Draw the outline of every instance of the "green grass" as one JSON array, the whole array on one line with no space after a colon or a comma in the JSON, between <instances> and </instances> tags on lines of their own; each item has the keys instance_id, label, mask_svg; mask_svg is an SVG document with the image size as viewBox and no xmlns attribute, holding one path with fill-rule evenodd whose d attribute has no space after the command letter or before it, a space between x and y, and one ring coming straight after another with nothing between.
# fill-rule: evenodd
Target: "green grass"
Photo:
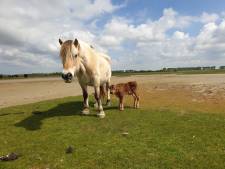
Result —
<instances>
[{"instance_id":1,"label":"green grass","mask_svg":"<svg viewBox=\"0 0 225 169\"><path fill-rule=\"evenodd\" d=\"M64 169L80 168L101 169L113 168L124 169L128 168L137 169L157 168L161 169L178 168L194 169L219 168L223 169L225 165L225 114L212 114L193 112L189 112L185 114L166 109L154 110L150 107L146 107L136 110L128 107L122 112L118 112L115 101L111 107L105 108L106 115L106 119L99 119L93 115L89 116L80 116L79 113L81 109L81 97L70 97L66 98L7 108L0 110L0 156L12 152L16 152L22 155L18 160L7 162L0 162L0 169L23 169L36 168ZM66 154L65 149L69 146L75 147L73 154ZM122 135L123 132L129 132L127 136ZM93 108L91 113L95 114L96 112Z\"/></svg>"}]
</instances>

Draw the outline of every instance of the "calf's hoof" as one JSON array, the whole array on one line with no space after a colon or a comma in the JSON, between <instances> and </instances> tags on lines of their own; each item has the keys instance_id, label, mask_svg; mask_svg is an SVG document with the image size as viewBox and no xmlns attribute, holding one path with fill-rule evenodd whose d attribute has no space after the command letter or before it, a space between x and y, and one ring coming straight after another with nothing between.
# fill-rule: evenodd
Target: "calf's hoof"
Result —
<instances>
[{"instance_id":1,"label":"calf's hoof","mask_svg":"<svg viewBox=\"0 0 225 169\"><path fill-rule=\"evenodd\" d=\"M104 111L99 111L101 112L97 113L97 117L102 118L106 117L105 116L105 115Z\"/></svg>"},{"instance_id":2,"label":"calf's hoof","mask_svg":"<svg viewBox=\"0 0 225 169\"><path fill-rule=\"evenodd\" d=\"M111 106L111 102L109 101L107 101L106 106Z\"/></svg>"},{"instance_id":3,"label":"calf's hoof","mask_svg":"<svg viewBox=\"0 0 225 169\"><path fill-rule=\"evenodd\" d=\"M88 108L84 108L81 112L82 115L89 115L90 113L89 109Z\"/></svg>"},{"instance_id":4,"label":"calf's hoof","mask_svg":"<svg viewBox=\"0 0 225 169\"><path fill-rule=\"evenodd\" d=\"M137 109L140 107L139 104L139 102L136 106L136 110Z\"/></svg>"}]
</instances>

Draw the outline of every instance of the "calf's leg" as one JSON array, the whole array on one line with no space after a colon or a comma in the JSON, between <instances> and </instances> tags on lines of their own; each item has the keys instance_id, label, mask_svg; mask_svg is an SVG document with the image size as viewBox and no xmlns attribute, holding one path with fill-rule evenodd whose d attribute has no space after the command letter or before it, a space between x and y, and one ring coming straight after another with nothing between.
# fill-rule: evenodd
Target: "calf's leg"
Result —
<instances>
[{"instance_id":1,"label":"calf's leg","mask_svg":"<svg viewBox=\"0 0 225 169\"><path fill-rule=\"evenodd\" d=\"M136 108L137 102L137 98L135 94L132 94L134 101L133 107Z\"/></svg>"},{"instance_id":2,"label":"calf's leg","mask_svg":"<svg viewBox=\"0 0 225 169\"><path fill-rule=\"evenodd\" d=\"M122 95L119 99L119 103L120 101L119 106L120 111L123 111L124 110L123 97Z\"/></svg>"},{"instance_id":3,"label":"calf's leg","mask_svg":"<svg viewBox=\"0 0 225 169\"><path fill-rule=\"evenodd\" d=\"M140 99L136 92L134 91L133 93L136 98L135 107L135 108L139 108L139 101Z\"/></svg>"}]
</instances>

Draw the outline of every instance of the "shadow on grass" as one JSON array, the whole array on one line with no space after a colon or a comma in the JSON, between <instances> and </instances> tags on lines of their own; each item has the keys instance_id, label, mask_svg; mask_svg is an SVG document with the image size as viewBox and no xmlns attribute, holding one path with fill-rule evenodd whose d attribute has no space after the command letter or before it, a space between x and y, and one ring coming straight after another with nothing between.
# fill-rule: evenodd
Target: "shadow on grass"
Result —
<instances>
[{"instance_id":1,"label":"shadow on grass","mask_svg":"<svg viewBox=\"0 0 225 169\"><path fill-rule=\"evenodd\" d=\"M15 115L20 114L24 114L24 112L20 112L16 113L6 113L0 114L0 116L13 115L11 114Z\"/></svg>"},{"instance_id":2,"label":"shadow on grass","mask_svg":"<svg viewBox=\"0 0 225 169\"><path fill-rule=\"evenodd\" d=\"M32 115L15 124L13 124L17 127L22 127L28 130L37 130L41 128L42 122L45 119L54 117L59 116L68 116L81 115L81 112L83 103L79 101L75 102L70 102L59 104L55 107L46 111L36 111L32 112ZM96 116L93 114L91 114L89 115L84 117L92 117Z\"/></svg>"},{"instance_id":3,"label":"shadow on grass","mask_svg":"<svg viewBox=\"0 0 225 169\"><path fill-rule=\"evenodd\" d=\"M104 110L116 110L120 111L118 106L112 106L108 107L104 107ZM124 106L124 110L128 110L126 109L130 110L135 109L134 107L130 106Z\"/></svg>"}]
</instances>

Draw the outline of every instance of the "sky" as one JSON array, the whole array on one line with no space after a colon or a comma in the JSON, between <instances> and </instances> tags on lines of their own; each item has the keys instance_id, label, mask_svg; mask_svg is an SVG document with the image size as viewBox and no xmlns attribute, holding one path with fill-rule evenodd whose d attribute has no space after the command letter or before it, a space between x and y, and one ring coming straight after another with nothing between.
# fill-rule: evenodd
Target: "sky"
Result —
<instances>
[{"instance_id":1,"label":"sky","mask_svg":"<svg viewBox=\"0 0 225 169\"><path fill-rule=\"evenodd\" d=\"M129 69L142 70L156 70L165 67L215 66L225 65L225 0L136 0L51 0L47 1L41 0L1 0L0 11L0 74L38 73L41 72L58 72L62 71L62 66L59 54L60 46L57 40L60 38L65 41L69 39L73 40L76 38L84 41L94 46L96 50L107 53L112 58L112 70L119 70Z\"/></svg>"}]
</instances>

